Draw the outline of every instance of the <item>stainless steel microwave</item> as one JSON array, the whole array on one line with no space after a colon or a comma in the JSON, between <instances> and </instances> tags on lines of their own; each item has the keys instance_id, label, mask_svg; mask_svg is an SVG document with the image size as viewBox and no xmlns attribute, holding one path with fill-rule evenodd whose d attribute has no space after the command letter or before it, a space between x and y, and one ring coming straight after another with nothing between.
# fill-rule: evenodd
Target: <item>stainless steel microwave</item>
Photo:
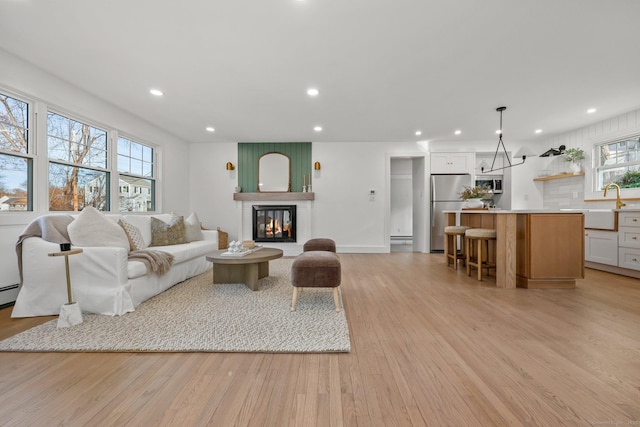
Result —
<instances>
[{"instance_id":1,"label":"stainless steel microwave","mask_svg":"<svg viewBox=\"0 0 640 427\"><path fill-rule=\"evenodd\" d=\"M476 176L475 185L478 186L488 186L491 190L492 194L499 194L503 192L503 180L502 176L478 175L480 176Z\"/></svg>"}]
</instances>

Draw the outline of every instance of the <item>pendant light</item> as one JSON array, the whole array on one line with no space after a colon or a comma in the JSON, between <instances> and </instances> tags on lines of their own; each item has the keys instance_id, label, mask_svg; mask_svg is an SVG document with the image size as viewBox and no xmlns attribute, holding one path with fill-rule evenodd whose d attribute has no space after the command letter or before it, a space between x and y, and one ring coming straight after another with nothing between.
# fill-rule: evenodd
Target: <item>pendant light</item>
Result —
<instances>
[{"instance_id":1,"label":"pendant light","mask_svg":"<svg viewBox=\"0 0 640 427\"><path fill-rule=\"evenodd\" d=\"M499 136L498 143L490 169L486 170L484 166L481 169L482 173L486 173L504 169L523 164L525 163L528 154L521 154L522 160L520 163L512 163L503 141L502 118L503 111L505 111L507 107L502 106L495 109L500 113L500 121ZM500 151L501 147L505 157L507 165L499 168L494 168L497 157Z\"/></svg>"}]
</instances>

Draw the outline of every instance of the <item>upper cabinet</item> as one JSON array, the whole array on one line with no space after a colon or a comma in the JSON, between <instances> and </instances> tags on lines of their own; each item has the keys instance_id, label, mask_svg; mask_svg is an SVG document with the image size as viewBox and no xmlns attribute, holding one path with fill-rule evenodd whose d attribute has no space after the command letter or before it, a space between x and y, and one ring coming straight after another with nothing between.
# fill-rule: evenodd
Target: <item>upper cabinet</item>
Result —
<instances>
[{"instance_id":1,"label":"upper cabinet","mask_svg":"<svg viewBox=\"0 0 640 427\"><path fill-rule=\"evenodd\" d=\"M504 155L505 154L499 153L496 157L494 153L477 153L475 160L475 175L503 175L504 172L503 168L505 164ZM498 169L491 172L488 172L491 168L493 162L493 169ZM484 166L485 171L483 173L482 168ZM495 156L495 164L494 161L494 155Z\"/></svg>"},{"instance_id":2,"label":"upper cabinet","mask_svg":"<svg viewBox=\"0 0 640 427\"><path fill-rule=\"evenodd\" d=\"M431 174L470 174L473 172L474 158L474 153L459 153L455 152L451 153L445 153L431 152Z\"/></svg>"}]
</instances>

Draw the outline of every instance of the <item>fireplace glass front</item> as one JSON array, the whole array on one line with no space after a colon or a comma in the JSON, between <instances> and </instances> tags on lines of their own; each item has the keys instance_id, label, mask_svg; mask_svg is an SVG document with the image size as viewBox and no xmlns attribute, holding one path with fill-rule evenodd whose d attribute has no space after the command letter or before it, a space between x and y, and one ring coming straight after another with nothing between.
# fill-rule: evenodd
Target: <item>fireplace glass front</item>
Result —
<instances>
[{"instance_id":1,"label":"fireplace glass front","mask_svg":"<svg viewBox=\"0 0 640 427\"><path fill-rule=\"evenodd\" d=\"M296 242L296 205L287 205L285 206L253 206L253 240L256 242Z\"/></svg>"}]
</instances>

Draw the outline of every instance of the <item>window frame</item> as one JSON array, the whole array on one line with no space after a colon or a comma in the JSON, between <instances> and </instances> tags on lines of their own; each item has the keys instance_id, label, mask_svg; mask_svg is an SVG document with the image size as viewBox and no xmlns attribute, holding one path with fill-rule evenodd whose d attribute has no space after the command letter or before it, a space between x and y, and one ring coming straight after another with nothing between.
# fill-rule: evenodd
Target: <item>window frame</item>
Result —
<instances>
[{"instance_id":1,"label":"window frame","mask_svg":"<svg viewBox=\"0 0 640 427\"><path fill-rule=\"evenodd\" d=\"M9 215L30 214L35 211L35 205L34 203L36 188L34 177L36 168L37 140L37 127L35 109L35 100L27 96L15 92L4 87L0 87L0 94L26 104L27 110L25 131L27 142L26 152L22 152L4 148L0 148L0 154L20 159L26 160L27 166L27 186L26 190L27 194L26 200L27 204L25 210L8 210L4 211L0 210L0 214L4 216Z\"/></svg>"},{"instance_id":2,"label":"window frame","mask_svg":"<svg viewBox=\"0 0 640 427\"><path fill-rule=\"evenodd\" d=\"M28 154L0 149L0 153L21 157L30 160L30 171L28 179L30 210L14 211L5 211L0 214L0 226L7 226L24 225L41 215L49 213L78 213L73 211L51 211L49 196L49 170L47 117L49 112L61 115L68 118L106 131L107 166L104 170L109 174L108 181L108 190L109 206L104 213L120 213L119 209L113 201L117 199L119 193L118 189L119 175L117 168L117 146L114 150L114 142L119 134L131 140L153 148L154 170L154 203L153 210L147 210L145 214L152 214L160 211L163 203L162 190L162 178L163 172L161 166L163 144L153 143L132 134L122 132L117 128L73 110L30 94L0 83L0 93L28 104ZM107 122L114 121L112 113L102 112L97 116L104 116L108 118ZM83 168L101 170L90 166L79 165ZM65 163L54 158L53 162Z\"/></svg>"},{"instance_id":3,"label":"window frame","mask_svg":"<svg viewBox=\"0 0 640 427\"><path fill-rule=\"evenodd\" d=\"M601 165L601 159L602 147L607 145L616 144L623 142L627 142L630 140L637 139L640 143L640 131L636 131L628 134L618 136L614 138L610 138L606 140L593 143L593 170L592 191L595 193L604 192L603 188L598 188L604 186L604 183L600 183L600 173L603 171L615 169L623 167L625 168L637 166L640 171L640 156L636 160L610 165ZM636 191L640 192L640 188L621 188L621 191L632 192ZM635 150L640 154L640 149ZM625 153L630 151L626 150Z\"/></svg>"},{"instance_id":4,"label":"window frame","mask_svg":"<svg viewBox=\"0 0 640 427\"><path fill-rule=\"evenodd\" d=\"M158 156L159 147L155 144L150 143L140 138L134 137L122 132L117 132L113 138L113 145L115 148L112 158L115 159L115 163L114 170L118 184L117 187L118 213L136 213L145 214L157 212L158 202L158 166L159 154ZM125 177L129 178L147 180L151 181L150 192L151 205L149 210L143 211L136 211L122 210L120 206L120 177ZM137 174L129 172L120 172L118 164L118 160L120 155L119 148L120 139L152 149L151 162L151 176ZM128 194L142 194L142 190L136 193L134 184L133 189L131 184L127 183L130 191ZM130 154L127 158L131 159Z\"/></svg>"},{"instance_id":5,"label":"window frame","mask_svg":"<svg viewBox=\"0 0 640 427\"><path fill-rule=\"evenodd\" d=\"M70 167L77 167L80 169L104 173L106 174L106 186L104 196L106 200L105 207L101 212L107 213L111 212L111 184L114 174L111 166L110 155L111 148L110 143L110 134L114 131L110 127L98 123L92 120L51 105L47 105L44 122L45 126L43 146L45 151L47 185L45 189L47 204L47 212L79 212L72 210L52 210L50 193L51 183L50 170L51 164L60 165ZM50 113L94 128L104 132L105 136L105 168L100 167L71 162L66 160L49 157L49 133L48 126ZM59 137L53 136L59 139Z\"/></svg>"}]
</instances>

